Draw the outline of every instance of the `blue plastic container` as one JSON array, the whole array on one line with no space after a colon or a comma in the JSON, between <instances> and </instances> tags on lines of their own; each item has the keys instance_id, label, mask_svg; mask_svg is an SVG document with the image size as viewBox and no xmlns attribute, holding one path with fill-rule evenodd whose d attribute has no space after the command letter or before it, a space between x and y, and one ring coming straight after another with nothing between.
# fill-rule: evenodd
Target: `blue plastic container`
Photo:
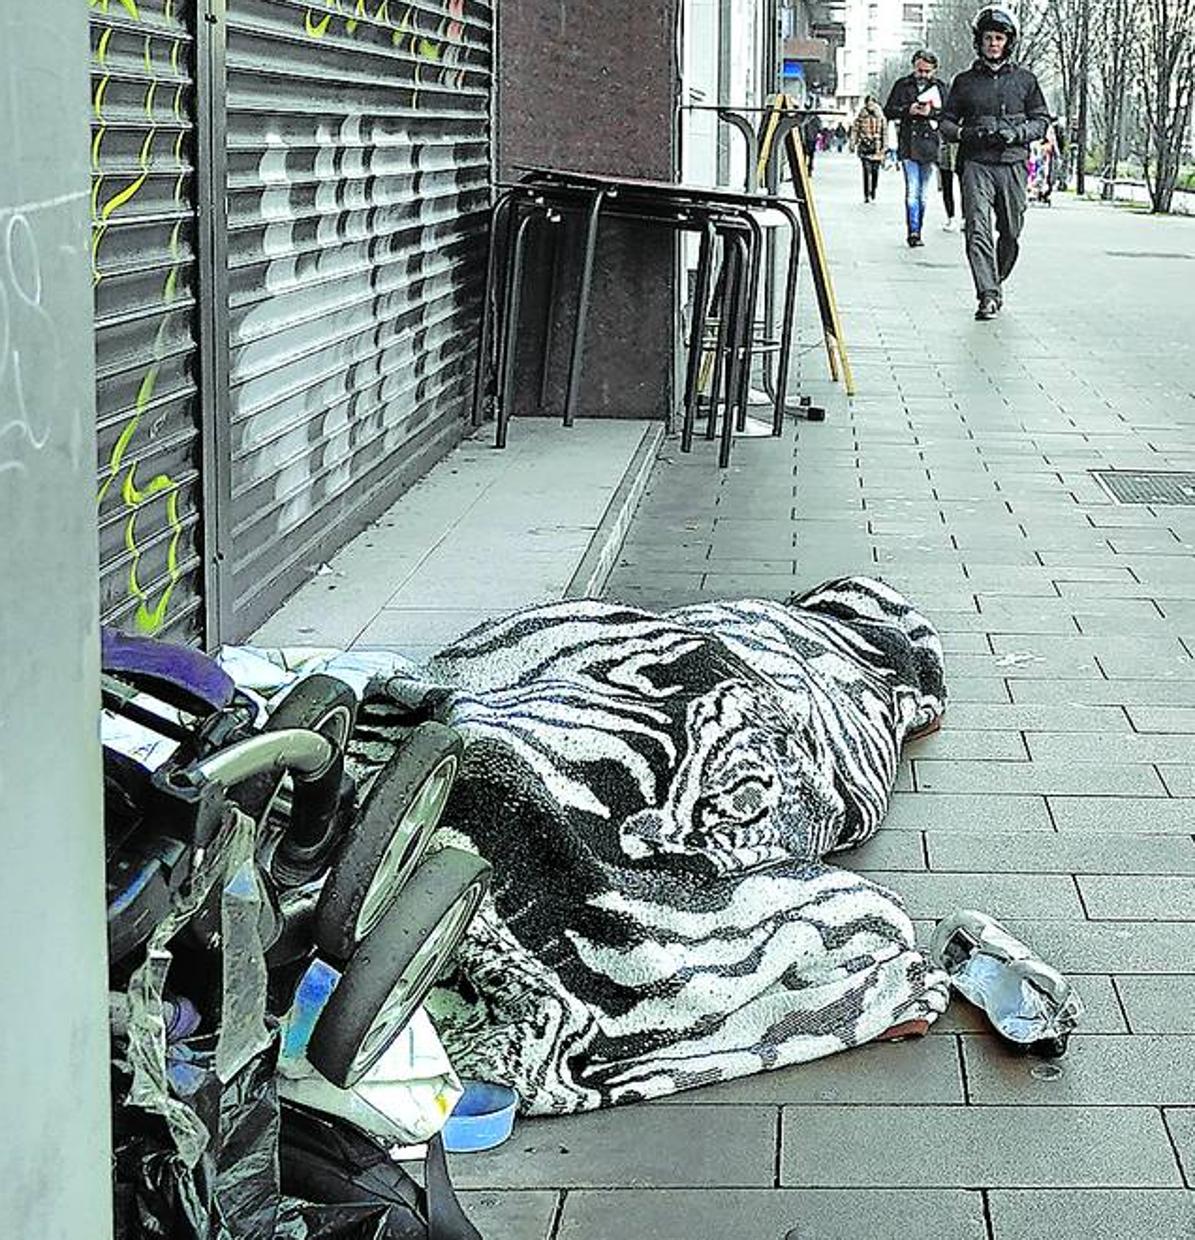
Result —
<instances>
[{"instance_id":1,"label":"blue plastic container","mask_svg":"<svg viewBox=\"0 0 1195 1240\"><path fill-rule=\"evenodd\" d=\"M512 1132L518 1099L516 1092L509 1087L473 1080L463 1080L464 1091L443 1129L442 1138L445 1149L451 1152L474 1152L493 1148L506 1140Z\"/></svg>"}]
</instances>

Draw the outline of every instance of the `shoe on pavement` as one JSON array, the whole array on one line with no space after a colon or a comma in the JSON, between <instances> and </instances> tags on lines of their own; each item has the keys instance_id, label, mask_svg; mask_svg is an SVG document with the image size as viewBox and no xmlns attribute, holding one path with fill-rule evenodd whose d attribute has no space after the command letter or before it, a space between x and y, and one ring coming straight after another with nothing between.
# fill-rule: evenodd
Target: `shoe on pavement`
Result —
<instances>
[{"instance_id":1,"label":"shoe on pavement","mask_svg":"<svg viewBox=\"0 0 1195 1240\"><path fill-rule=\"evenodd\" d=\"M985 321L993 319L997 316L1000 310L1000 303L994 295L986 294L980 298L975 314L975 319L979 321Z\"/></svg>"},{"instance_id":2,"label":"shoe on pavement","mask_svg":"<svg viewBox=\"0 0 1195 1240\"><path fill-rule=\"evenodd\" d=\"M907 243L910 248L922 247L923 243L919 233L910 233L907 239Z\"/></svg>"},{"instance_id":3,"label":"shoe on pavement","mask_svg":"<svg viewBox=\"0 0 1195 1240\"><path fill-rule=\"evenodd\" d=\"M942 225L942 230L946 232L953 232L955 229L955 223L953 218L948 218Z\"/></svg>"}]
</instances>

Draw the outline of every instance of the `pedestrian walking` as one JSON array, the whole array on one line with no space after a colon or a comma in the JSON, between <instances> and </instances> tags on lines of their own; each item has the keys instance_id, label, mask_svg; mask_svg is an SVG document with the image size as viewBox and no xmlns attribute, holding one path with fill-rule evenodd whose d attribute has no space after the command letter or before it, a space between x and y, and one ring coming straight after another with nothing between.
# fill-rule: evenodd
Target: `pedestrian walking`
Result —
<instances>
[{"instance_id":1,"label":"pedestrian walking","mask_svg":"<svg viewBox=\"0 0 1195 1240\"><path fill-rule=\"evenodd\" d=\"M938 167L939 184L946 219L942 226L944 231L950 232L955 230L957 165L957 144L941 139L939 148Z\"/></svg>"},{"instance_id":2,"label":"pedestrian walking","mask_svg":"<svg viewBox=\"0 0 1195 1240\"><path fill-rule=\"evenodd\" d=\"M922 228L926 204L926 192L938 164L940 141L938 120L944 104L947 91L946 84L937 75L937 56L923 48L912 56L913 72L900 79L894 84L884 108L884 114L898 125L897 153L904 171L907 233L907 243L911 248L922 245Z\"/></svg>"},{"instance_id":3,"label":"pedestrian walking","mask_svg":"<svg viewBox=\"0 0 1195 1240\"><path fill-rule=\"evenodd\" d=\"M846 145L848 136L846 128L840 120L835 127L833 132L835 151L840 154L844 149Z\"/></svg>"},{"instance_id":4,"label":"pedestrian walking","mask_svg":"<svg viewBox=\"0 0 1195 1240\"><path fill-rule=\"evenodd\" d=\"M878 103L873 96L869 95L852 123L850 135L850 147L859 157L862 169L864 203L874 202L883 158L886 127L885 117Z\"/></svg>"},{"instance_id":5,"label":"pedestrian walking","mask_svg":"<svg viewBox=\"0 0 1195 1240\"><path fill-rule=\"evenodd\" d=\"M1008 10L995 4L979 9L971 26L977 58L972 67L955 77L941 115L941 135L960 144L961 190L967 254L978 301L975 318L990 321L1002 307L1002 287L1016 263L1027 200L1026 186L1029 144L1044 137L1051 116L1035 74L1011 60L1018 36L1017 20Z\"/></svg>"},{"instance_id":6,"label":"pedestrian walking","mask_svg":"<svg viewBox=\"0 0 1195 1240\"><path fill-rule=\"evenodd\" d=\"M821 117L815 111L806 115L800 126L801 137L807 168L808 176L813 177L815 155L818 149L823 127Z\"/></svg>"}]
</instances>

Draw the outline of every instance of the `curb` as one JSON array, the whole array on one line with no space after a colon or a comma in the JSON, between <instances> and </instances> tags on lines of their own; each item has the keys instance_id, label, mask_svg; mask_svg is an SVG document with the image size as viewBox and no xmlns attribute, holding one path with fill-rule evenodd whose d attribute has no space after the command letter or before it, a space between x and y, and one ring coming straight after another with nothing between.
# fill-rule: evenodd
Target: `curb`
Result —
<instances>
[{"instance_id":1,"label":"curb","mask_svg":"<svg viewBox=\"0 0 1195 1240\"><path fill-rule=\"evenodd\" d=\"M599 593L610 574L627 533L631 518L646 487L660 446L665 436L665 424L652 422L647 425L639 445L562 597L568 599L591 597Z\"/></svg>"}]
</instances>

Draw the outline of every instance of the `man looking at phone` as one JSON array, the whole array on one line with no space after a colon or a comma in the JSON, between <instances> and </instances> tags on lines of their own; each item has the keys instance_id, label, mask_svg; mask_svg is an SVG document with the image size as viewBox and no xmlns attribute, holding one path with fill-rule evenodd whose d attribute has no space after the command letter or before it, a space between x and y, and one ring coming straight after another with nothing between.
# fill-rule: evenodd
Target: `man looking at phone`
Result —
<instances>
[{"instance_id":1,"label":"man looking at phone","mask_svg":"<svg viewBox=\"0 0 1195 1240\"><path fill-rule=\"evenodd\" d=\"M940 139L937 119L941 112L946 94L946 84L936 76L938 61L932 52L922 49L912 55L913 72L898 80L892 89L884 109L885 115L898 124L898 154L904 171L906 194L907 242L910 247L920 247L927 189L936 174Z\"/></svg>"},{"instance_id":2,"label":"man looking at phone","mask_svg":"<svg viewBox=\"0 0 1195 1240\"><path fill-rule=\"evenodd\" d=\"M955 78L941 114L941 135L960 144L960 179L967 254L978 300L976 320L995 319L1002 306L1002 287L1016 262L1025 211L1029 143L1043 139L1051 117L1036 76L1010 59L1019 31L1012 12L995 4L980 9L972 23L973 43L978 57L973 66Z\"/></svg>"}]
</instances>

